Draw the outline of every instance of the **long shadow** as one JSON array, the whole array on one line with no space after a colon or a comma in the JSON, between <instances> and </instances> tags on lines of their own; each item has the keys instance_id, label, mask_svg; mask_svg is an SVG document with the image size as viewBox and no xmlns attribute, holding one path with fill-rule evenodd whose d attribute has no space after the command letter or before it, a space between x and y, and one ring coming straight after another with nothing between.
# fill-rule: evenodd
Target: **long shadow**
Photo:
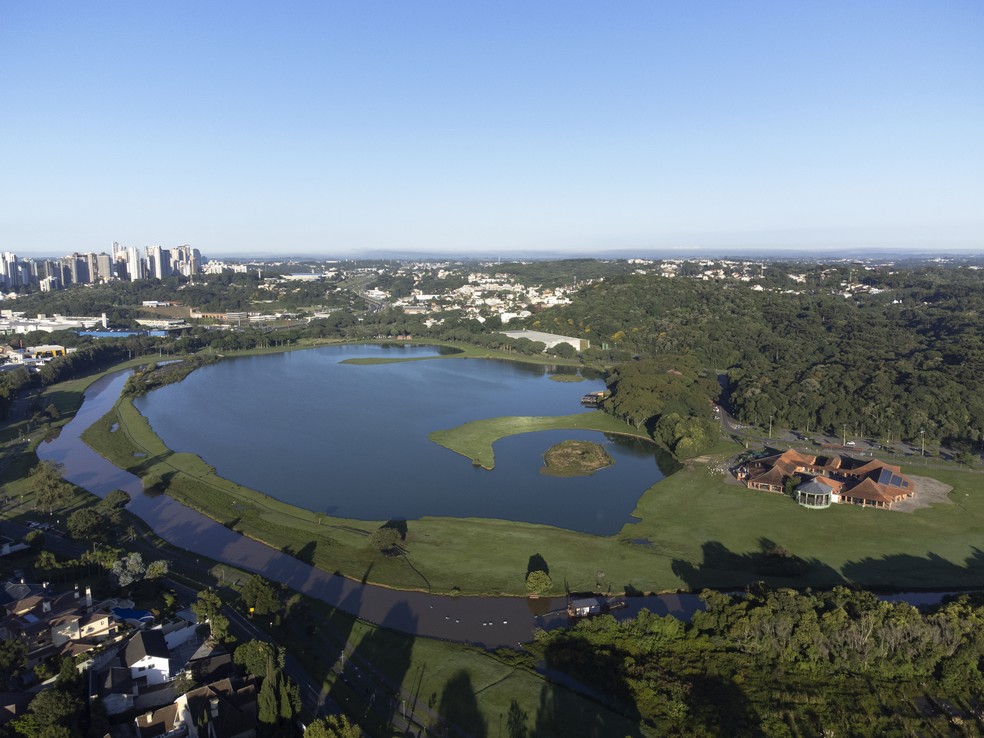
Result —
<instances>
[{"instance_id":1,"label":"long shadow","mask_svg":"<svg viewBox=\"0 0 984 738\"><path fill-rule=\"evenodd\" d=\"M641 718L632 692L624 678L623 665L627 654L617 649L598 648L584 638L569 632L564 637L551 642L544 654L551 681L541 689L540 701L533 728L530 734L532 738L549 738L576 735L586 738L603 738L614 735L635 737L640 735L638 725ZM518 735L523 735L521 715L511 710L509 716L516 721L509 728Z\"/></svg>"},{"instance_id":2,"label":"long shadow","mask_svg":"<svg viewBox=\"0 0 984 738\"><path fill-rule=\"evenodd\" d=\"M699 565L687 560L675 559L672 563L672 571L684 581L691 590L727 587L745 587L761 580L776 585L798 587L809 585L826 587L845 583L844 578L835 569L817 559L804 559L765 538L759 540L760 550L748 553L735 553L718 541L707 541L702 545L703 559Z\"/></svg>"},{"instance_id":3,"label":"long shadow","mask_svg":"<svg viewBox=\"0 0 984 738\"><path fill-rule=\"evenodd\" d=\"M533 571L542 571L549 575L549 567L544 557L540 553L535 553L529 557L528 565L526 574L527 578Z\"/></svg>"},{"instance_id":4,"label":"long shadow","mask_svg":"<svg viewBox=\"0 0 984 738\"><path fill-rule=\"evenodd\" d=\"M690 693L687 698L689 721L702 724L707 735L720 735L724 729L727 735L737 738L759 736L763 735L761 720L742 689L731 680L717 675L697 675L692 680Z\"/></svg>"},{"instance_id":5,"label":"long shadow","mask_svg":"<svg viewBox=\"0 0 984 738\"><path fill-rule=\"evenodd\" d=\"M469 673L460 669L452 675L444 685L438 707L439 712L444 720L444 734L449 735L465 734L474 738L486 738L488 734L488 726L480 711Z\"/></svg>"},{"instance_id":6,"label":"long shadow","mask_svg":"<svg viewBox=\"0 0 984 738\"><path fill-rule=\"evenodd\" d=\"M353 716L359 723L367 727L370 734L376 734L393 725L403 729L407 724L405 716L413 710L413 697L411 691L403 692L402 686L411 663L414 637L401 632L416 627L416 617L406 603L401 601L392 607L379 626L363 638L354 651L343 657L344 668L331 693L332 697L339 697L343 706L356 704L359 711Z\"/></svg>"},{"instance_id":7,"label":"long shadow","mask_svg":"<svg viewBox=\"0 0 984 738\"><path fill-rule=\"evenodd\" d=\"M299 560L310 565L315 565L315 558L317 554L319 540L315 539L310 541L299 547L289 544L282 549L283 553L290 555Z\"/></svg>"},{"instance_id":8,"label":"long shadow","mask_svg":"<svg viewBox=\"0 0 984 738\"><path fill-rule=\"evenodd\" d=\"M902 554L887 555L877 559L867 558L845 564L843 568L844 575L853 582L861 585L875 587L919 588L912 583L929 583L927 588L939 589L949 587L980 587L984 579L984 550L974 547L962 566L932 553L924 557Z\"/></svg>"}]
</instances>

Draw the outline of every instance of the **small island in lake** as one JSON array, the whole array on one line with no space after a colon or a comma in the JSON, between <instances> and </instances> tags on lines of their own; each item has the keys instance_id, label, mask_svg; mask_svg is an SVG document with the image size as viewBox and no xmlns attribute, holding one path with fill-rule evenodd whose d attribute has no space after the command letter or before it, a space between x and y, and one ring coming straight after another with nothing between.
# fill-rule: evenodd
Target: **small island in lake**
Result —
<instances>
[{"instance_id":1,"label":"small island in lake","mask_svg":"<svg viewBox=\"0 0 984 738\"><path fill-rule=\"evenodd\" d=\"M612 465L614 461L601 445L593 442L568 440L555 445L549 449L544 455L545 466L540 470L542 474L561 477L584 476L589 475L598 470Z\"/></svg>"}]
</instances>

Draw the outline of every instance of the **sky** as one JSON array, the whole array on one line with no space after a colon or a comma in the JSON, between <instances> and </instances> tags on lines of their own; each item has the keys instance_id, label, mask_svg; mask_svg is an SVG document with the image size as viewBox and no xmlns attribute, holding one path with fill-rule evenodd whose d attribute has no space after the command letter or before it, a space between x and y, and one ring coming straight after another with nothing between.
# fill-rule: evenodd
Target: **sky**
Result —
<instances>
[{"instance_id":1,"label":"sky","mask_svg":"<svg viewBox=\"0 0 984 738\"><path fill-rule=\"evenodd\" d=\"M25 255L109 250L113 241L129 246L192 244L206 254L367 254L375 251L482 254L528 251L589 255L619 249L754 247L809 249L897 247L984 252L984 4L978 0L722 1L393 0L94 2L0 2L0 250Z\"/></svg>"}]
</instances>

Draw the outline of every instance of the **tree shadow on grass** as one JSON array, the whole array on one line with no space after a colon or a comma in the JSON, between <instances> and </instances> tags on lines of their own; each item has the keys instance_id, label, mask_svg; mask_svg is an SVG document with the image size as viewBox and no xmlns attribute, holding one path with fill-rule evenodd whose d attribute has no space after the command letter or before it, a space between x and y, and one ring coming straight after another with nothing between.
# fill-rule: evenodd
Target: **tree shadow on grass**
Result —
<instances>
[{"instance_id":1,"label":"tree shadow on grass","mask_svg":"<svg viewBox=\"0 0 984 738\"><path fill-rule=\"evenodd\" d=\"M702 547L703 559L699 565L687 560L675 559L672 563L672 571L684 581L689 589L696 590L707 588L746 587L758 581L766 581L772 584L788 586L833 586L845 583L843 577L836 570L819 560L801 558L766 538L760 538L758 551L743 553L733 552L717 540L705 542Z\"/></svg>"},{"instance_id":2,"label":"tree shadow on grass","mask_svg":"<svg viewBox=\"0 0 984 738\"><path fill-rule=\"evenodd\" d=\"M406 634L416 629L416 617L405 602L400 601L389 610L378 628L370 632L345 659L341 677L331 692L334 697L337 692L351 704L352 699L357 700L363 713L354 715L366 727L369 734L383 734L383 730L395 726L401 729L407 726L403 716L408 700L400 690L410 666L415 638Z\"/></svg>"},{"instance_id":3,"label":"tree shadow on grass","mask_svg":"<svg viewBox=\"0 0 984 738\"><path fill-rule=\"evenodd\" d=\"M529 557L528 565L526 574L527 578L533 571L542 571L549 575L549 567L544 557L540 553L535 553Z\"/></svg>"},{"instance_id":4,"label":"tree shadow on grass","mask_svg":"<svg viewBox=\"0 0 984 738\"><path fill-rule=\"evenodd\" d=\"M474 738L487 738L488 726L479 708L476 696L469 673L464 670L459 670L452 675L444 685L438 706L438 710L446 723L442 726L444 735L459 735L463 733Z\"/></svg>"},{"instance_id":5,"label":"tree shadow on grass","mask_svg":"<svg viewBox=\"0 0 984 738\"><path fill-rule=\"evenodd\" d=\"M317 541L313 540L305 543L303 546L297 547L293 544L288 544L280 548L282 552L299 560L310 565L314 565L314 559L317 549Z\"/></svg>"},{"instance_id":6,"label":"tree shadow on grass","mask_svg":"<svg viewBox=\"0 0 984 738\"><path fill-rule=\"evenodd\" d=\"M929 589L944 587L979 587L984 578L984 550L973 546L971 555L965 559L964 565L957 564L932 553L924 557L902 554L887 555L877 559L867 558L846 563L843 568L844 575L851 581L863 586L908 588L915 589L921 587Z\"/></svg>"},{"instance_id":7,"label":"tree shadow on grass","mask_svg":"<svg viewBox=\"0 0 984 738\"><path fill-rule=\"evenodd\" d=\"M390 519L379 528L384 529L393 529L399 533L401 541L405 541L408 533L408 527L406 519Z\"/></svg>"},{"instance_id":8,"label":"tree shadow on grass","mask_svg":"<svg viewBox=\"0 0 984 738\"><path fill-rule=\"evenodd\" d=\"M549 738L575 735L587 738L603 738L607 736L640 736L638 724L641 718L632 690L625 681L624 668L627 654L618 648L599 647L573 632L567 632L562 637L552 639L544 651L546 666L544 673L550 681L542 687L538 709L533 727L529 734L533 738ZM511 710L510 723L520 717ZM517 735L523 735L522 731L516 728Z\"/></svg>"}]
</instances>

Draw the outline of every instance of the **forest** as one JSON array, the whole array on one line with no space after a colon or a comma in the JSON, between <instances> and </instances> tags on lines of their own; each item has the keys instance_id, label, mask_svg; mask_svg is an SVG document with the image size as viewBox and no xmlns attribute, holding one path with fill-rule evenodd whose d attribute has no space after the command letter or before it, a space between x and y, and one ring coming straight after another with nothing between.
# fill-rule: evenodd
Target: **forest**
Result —
<instances>
[{"instance_id":1,"label":"forest","mask_svg":"<svg viewBox=\"0 0 984 738\"><path fill-rule=\"evenodd\" d=\"M966 595L923 611L906 603L883 601L871 593L839 587L822 594L756 586L736 596L706 590L702 596L706 608L687 623L642 611L638 617L618 623L610 614L579 622L575 627L540 633L530 650L551 668L567 673L612 701L641 724L645 733L663 736L719 736L724 725L731 736L843 736L978 735L975 719L984 715L982 664L984 660L984 606L979 597Z\"/></svg>"},{"instance_id":2,"label":"forest","mask_svg":"<svg viewBox=\"0 0 984 738\"><path fill-rule=\"evenodd\" d=\"M803 285L786 279L783 289L773 286L782 267L771 266L758 281L702 280L641 275L616 277L584 287L570 305L551 308L536 316L531 328L580 335L605 348L622 362L673 355L693 357L706 371L727 373L727 400L740 421L764 427L771 416L779 427L856 435L886 441L919 439L924 430L926 440L968 451L984 440L984 400L978 390L984 380L984 284L977 269L927 267L910 270L880 269L855 274L857 289L846 294L847 269L816 272Z\"/></svg>"}]
</instances>

